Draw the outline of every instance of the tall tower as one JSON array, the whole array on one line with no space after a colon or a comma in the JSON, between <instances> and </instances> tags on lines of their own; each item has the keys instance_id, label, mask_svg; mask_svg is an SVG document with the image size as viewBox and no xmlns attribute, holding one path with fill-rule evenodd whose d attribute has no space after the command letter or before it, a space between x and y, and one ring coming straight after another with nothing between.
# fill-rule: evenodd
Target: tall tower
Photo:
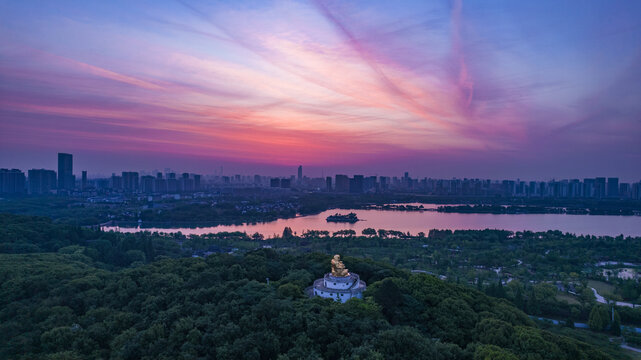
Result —
<instances>
[{"instance_id":1,"label":"tall tower","mask_svg":"<svg viewBox=\"0 0 641 360\"><path fill-rule=\"evenodd\" d=\"M611 177L607 179L607 197L615 197L615 198L619 196L619 178L618 178Z\"/></svg>"},{"instance_id":2,"label":"tall tower","mask_svg":"<svg viewBox=\"0 0 641 360\"><path fill-rule=\"evenodd\" d=\"M81 186L82 190L85 190L87 187L87 172L85 169L83 172L82 170L82 175Z\"/></svg>"},{"instance_id":3,"label":"tall tower","mask_svg":"<svg viewBox=\"0 0 641 360\"><path fill-rule=\"evenodd\" d=\"M65 190L73 190L74 186L73 169L73 159L72 154L62 153L58 153L58 189Z\"/></svg>"},{"instance_id":4,"label":"tall tower","mask_svg":"<svg viewBox=\"0 0 641 360\"><path fill-rule=\"evenodd\" d=\"M303 175L302 165L299 165L298 169L297 180L300 185L302 183L302 179Z\"/></svg>"}]
</instances>

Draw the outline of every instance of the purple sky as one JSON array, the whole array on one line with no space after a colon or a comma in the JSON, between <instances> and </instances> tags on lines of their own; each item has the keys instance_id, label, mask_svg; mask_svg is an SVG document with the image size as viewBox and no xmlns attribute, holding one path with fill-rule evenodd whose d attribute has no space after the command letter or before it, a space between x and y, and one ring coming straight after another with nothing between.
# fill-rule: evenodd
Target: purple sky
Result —
<instances>
[{"instance_id":1,"label":"purple sky","mask_svg":"<svg viewBox=\"0 0 641 360\"><path fill-rule=\"evenodd\" d=\"M132 170L171 169L209 174L216 172L276 175L294 174L297 164L303 164L307 176L347 173L398 175L407 170L414 176L544 179L619 176L625 181L641 181L641 1L352 1L239 1L215 3L189 0L168 2L119 0L105 2L83 1L0 1L0 167L56 169L56 152L73 152L76 172L85 169L92 175Z\"/></svg>"}]
</instances>

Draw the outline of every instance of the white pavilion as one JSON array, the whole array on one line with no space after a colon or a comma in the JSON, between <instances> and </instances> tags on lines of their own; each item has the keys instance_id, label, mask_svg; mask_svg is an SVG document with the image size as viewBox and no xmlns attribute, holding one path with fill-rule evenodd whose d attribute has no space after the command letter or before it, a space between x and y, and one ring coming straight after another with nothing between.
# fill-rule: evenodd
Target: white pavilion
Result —
<instances>
[{"instance_id":1,"label":"white pavilion","mask_svg":"<svg viewBox=\"0 0 641 360\"><path fill-rule=\"evenodd\" d=\"M366 283L359 278L358 274L348 272L341 260L339 255L335 255L331 261L332 269L331 273L326 273L323 278L315 280L313 285L309 292L310 296L319 296L325 298L329 298L343 303L352 298L362 298L362 294L366 287Z\"/></svg>"}]
</instances>

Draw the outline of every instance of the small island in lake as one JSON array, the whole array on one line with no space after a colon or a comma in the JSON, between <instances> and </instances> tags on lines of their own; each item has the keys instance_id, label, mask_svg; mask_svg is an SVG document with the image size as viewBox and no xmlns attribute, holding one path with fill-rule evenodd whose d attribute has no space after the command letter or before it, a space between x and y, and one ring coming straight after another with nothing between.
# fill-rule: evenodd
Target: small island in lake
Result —
<instances>
[{"instance_id":1,"label":"small island in lake","mask_svg":"<svg viewBox=\"0 0 641 360\"><path fill-rule=\"evenodd\" d=\"M358 218L355 213L350 213L346 215L345 215L337 213L336 214L328 216L326 219L327 222L341 222L354 223L360 220Z\"/></svg>"}]
</instances>

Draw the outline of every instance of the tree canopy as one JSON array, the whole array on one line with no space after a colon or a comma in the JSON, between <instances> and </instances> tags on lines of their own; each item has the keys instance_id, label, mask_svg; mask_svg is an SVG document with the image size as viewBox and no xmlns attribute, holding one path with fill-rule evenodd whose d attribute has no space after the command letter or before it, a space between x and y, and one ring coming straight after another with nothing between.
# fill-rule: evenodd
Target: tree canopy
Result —
<instances>
[{"instance_id":1,"label":"tree canopy","mask_svg":"<svg viewBox=\"0 0 641 360\"><path fill-rule=\"evenodd\" d=\"M605 355L585 344L537 329L526 315L504 300L496 299L468 288L446 283L426 274L413 275L373 261L346 257L345 261L370 284L364 300L354 299L342 304L326 299L304 297L303 288L327 269L327 256L320 254L296 255L280 254L268 248L237 256L223 254L200 258L166 259L133 268L111 271L96 268L91 258L81 254L0 254L0 309L0 357L24 359L39 358L155 359L170 358L266 359L307 358L472 359L489 357L535 359L607 359ZM275 280L267 284L265 277Z\"/></svg>"}]
</instances>

